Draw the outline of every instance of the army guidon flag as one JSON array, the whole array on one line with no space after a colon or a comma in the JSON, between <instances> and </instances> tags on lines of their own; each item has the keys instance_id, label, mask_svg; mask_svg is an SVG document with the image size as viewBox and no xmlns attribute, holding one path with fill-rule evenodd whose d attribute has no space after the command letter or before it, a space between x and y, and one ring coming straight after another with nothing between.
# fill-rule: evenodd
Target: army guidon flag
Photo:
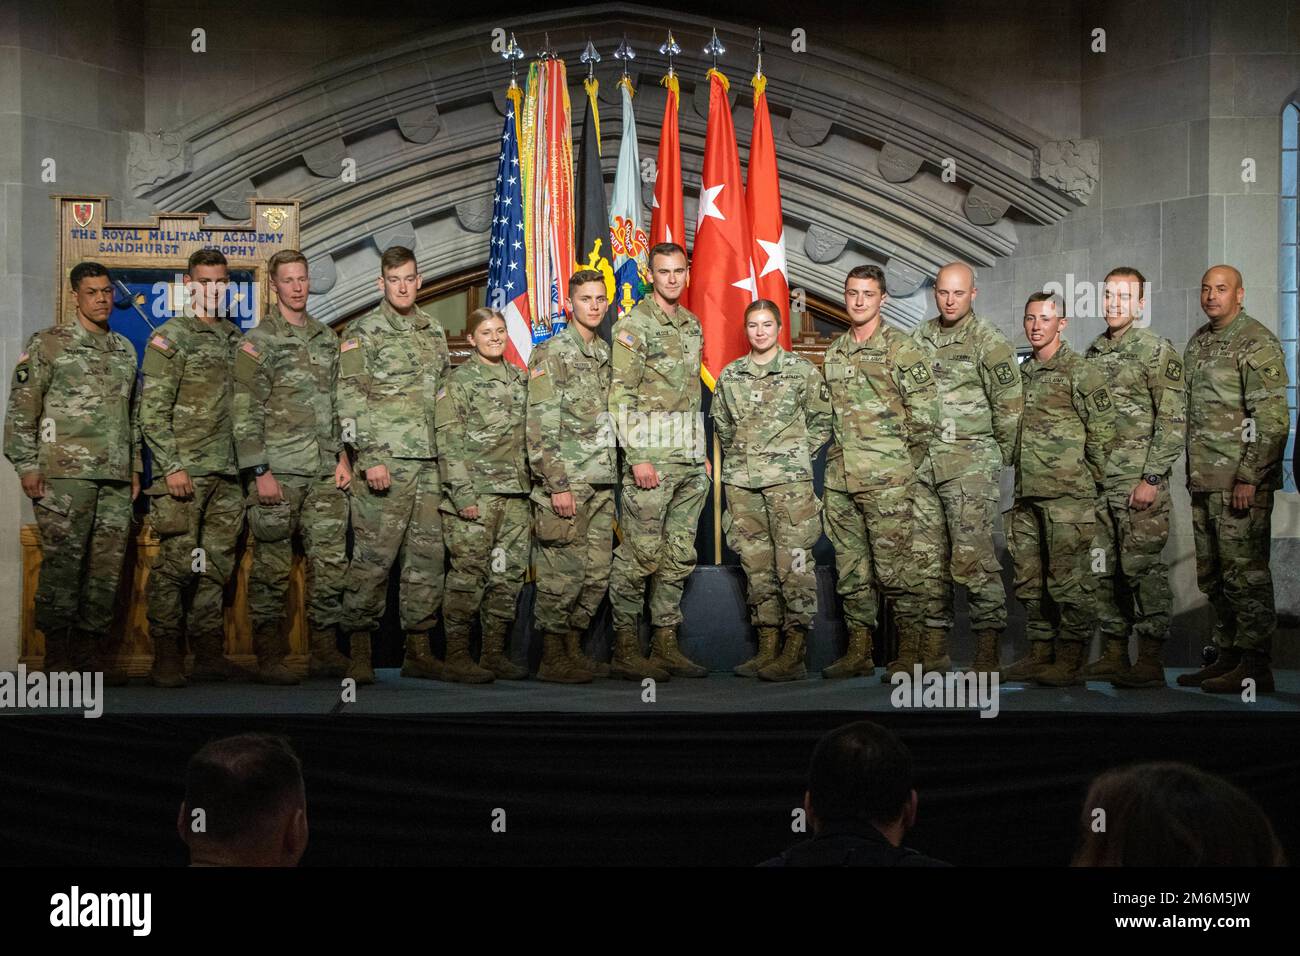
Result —
<instances>
[{"instance_id":1,"label":"army guidon flag","mask_svg":"<svg viewBox=\"0 0 1300 956\"><path fill-rule=\"evenodd\" d=\"M717 379L726 364L748 352L743 319L744 310L755 297L756 284L751 257L752 242L734 127L728 97L728 83L724 75L713 68L707 72L710 82L710 103L692 264L690 309L699 317L703 334L702 377L711 390Z\"/></svg>"},{"instance_id":2,"label":"army guidon flag","mask_svg":"<svg viewBox=\"0 0 1300 956\"><path fill-rule=\"evenodd\" d=\"M640 164L632 99L634 92L629 78L625 76L619 82L622 99L622 135L614 184L609 226L612 243L612 261L616 285L615 302L620 316L639 300L642 278L648 279L648 262L649 239L642 222L640 184Z\"/></svg>"},{"instance_id":3,"label":"army guidon flag","mask_svg":"<svg viewBox=\"0 0 1300 956\"><path fill-rule=\"evenodd\" d=\"M792 348L788 274L777 162L770 117L765 94L766 77L757 73L751 82L754 88L753 119L746 192L746 204L753 241L751 257L756 272L757 298L771 299L780 309L782 322L779 339L785 349Z\"/></svg>"},{"instance_id":4,"label":"army guidon flag","mask_svg":"<svg viewBox=\"0 0 1300 956\"><path fill-rule=\"evenodd\" d=\"M504 358L522 368L526 368L533 342L530 315L526 262L526 239L523 215L522 180L519 158L517 117L521 91L515 86L507 94L510 99L502 135L494 197L487 286L487 302L505 316L508 338Z\"/></svg>"}]
</instances>

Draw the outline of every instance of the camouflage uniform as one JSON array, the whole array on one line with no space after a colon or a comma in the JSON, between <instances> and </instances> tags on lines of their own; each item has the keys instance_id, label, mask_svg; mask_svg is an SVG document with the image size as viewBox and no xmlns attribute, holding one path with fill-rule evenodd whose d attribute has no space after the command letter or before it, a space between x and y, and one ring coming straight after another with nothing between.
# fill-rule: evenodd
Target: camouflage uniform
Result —
<instances>
[{"instance_id":1,"label":"camouflage uniform","mask_svg":"<svg viewBox=\"0 0 1300 956\"><path fill-rule=\"evenodd\" d=\"M1194 335L1186 348L1188 489L1191 493L1199 586L1215 609L1215 641L1220 647L1269 654L1276 625L1272 578L1269 566L1273 496L1282 483L1282 459L1290 427L1287 396L1288 374L1279 341L1268 329L1243 311L1220 331L1205 323ZM1243 515L1230 508L1234 484L1239 481L1257 486L1253 506Z\"/></svg>"},{"instance_id":2,"label":"camouflage uniform","mask_svg":"<svg viewBox=\"0 0 1300 956\"><path fill-rule=\"evenodd\" d=\"M1015 568L1015 594L1027 611L1027 636L1031 642L1051 642L1057 630L1062 641L1076 644L1069 651L1069 675L1072 679L1093 632L1096 583L1091 567L1098 493L1106 473L1106 460L1115 435L1115 411L1103 371L1062 342L1054 355L1044 363L1031 357L1018 369L1023 381L1024 409L1014 456L1016 502L1008 524L1007 540ZM1059 616L1059 628L1055 627L1043 605L1053 603ZM1065 665L1059 645L1057 659Z\"/></svg>"},{"instance_id":3,"label":"camouflage uniform","mask_svg":"<svg viewBox=\"0 0 1300 956\"><path fill-rule=\"evenodd\" d=\"M247 496L247 518L255 542L248 601L255 634L277 629L282 618L292 562L292 537L300 532L306 557L306 610L312 628L331 628L339 623L345 571L348 495L336 486L334 475L341 444L334 397L338 360L338 340L329 328L306 314L304 327L293 327L275 308L246 334L234 353L234 433L239 466L243 470L266 464L282 488L285 500L275 505L261 505L254 487Z\"/></svg>"},{"instance_id":4,"label":"camouflage uniform","mask_svg":"<svg viewBox=\"0 0 1300 956\"><path fill-rule=\"evenodd\" d=\"M1143 328L1131 327L1116 341L1104 334L1097 337L1087 351L1087 358L1100 368L1115 409L1116 440L1108 460L1103 493L1098 503L1097 546L1105 550L1104 568L1098 577L1096 612L1104 639L1127 642L1130 629L1141 639L1163 641L1168 630L1172 600L1167 564L1161 555L1170 531L1171 497L1167 477L1182 451L1185 437L1185 394L1182 362L1171 342ZM1152 504L1143 510L1130 509L1129 499L1134 489L1148 474L1162 477Z\"/></svg>"},{"instance_id":5,"label":"camouflage uniform","mask_svg":"<svg viewBox=\"0 0 1300 956\"><path fill-rule=\"evenodd\" d=\"M925 355L908 336L881 321L875 333L864 342L856 342L850 329L827 347L822 369L831 395L834 439L826 464L826 531L836 550L838 584L848 628L875 628L881 598L892 602L901 633L912 636L924 627L944 628L951 622L944 598L945 536L941 506L930 482L929 449L936 432L937 388Z\"/></svg>"},{"instance_id":6,"label":"camouflage uniform","mask_svg":"<svg viewBox=\"0 0 1300 956\"><path fill-rule=\"evenodd\" d=\"M128 339L114 332L93 333L76 320L33 334L20 356L12 379L5 425L4 452L21 477L38 471L45 478L47 494L33 503L41 537L42 557L35 603L35 625L45 634L48 648L73 628L102 639L112 625L115 596L122 571L132 517L131 478L142 470L137 418L139 397L135 351Z\"/></svg>"},{"instance_id":7,"label":"camouflage uniform","mask_svg":"<svg viewBox=\"0 0 1300 956\"><path fill-rule=\"evenodd\" d=\"M543 633L585 632L606 593L611 559L616 465L614 438L606 417L611 371L610 346L598 337L586 344L574 323L536 349L531 356L527 400L527 447L532 473L539 483L532 489L537 587L534 614L536 628ZM550 495L567 491L574 495L575 517L563 518L554 513Z\"/></svg>"},{"instance_id":8,"label":"camouflage uniform","mask_svg":"<svg viewBox=\"0 0 1300 956\"><path fill-rule=\"evenodd\" d=\"M722 524L729 544L740 556L747 580L751 623L756 627L811 628L817 609L815 565L811 552L822 532L821 506L813 487L812 458L831 436L829 393L815 365L801 357L780 349L768 363L758 366L749 355L730 362L719 375L710 413L723 450L722 479L726 487L727 507Z\"/></svg>"},{"instance_id":9,"label":"camouflage uniform","mask_svg":"<svg viewBox=\"0 0 1300 956\"><path fill-rule=\"evenodd\" d=\"M645 603L645 580L651 578L650 621L657 628L676 627L682 620L680 605L684 583L696 564L695 536L709 484L703 465L705 455L701 416L700 367L702 336L698 318L681 304L670 318L650 294L614 324L612 352L613 373L607 406L625 451L620 516L622 540L615 551L609 584L615 630L634 629ZM653 464L660 476L658 488L647 490L636 487L631 465L644 462Z\"/></svg>"},{"instance_id":10,"label":"camouflage uniform","mask_svg":"<svg viewBox=\"0 0 1300 956\"><path fill-rule=\"evenodd\" d=\"M221 654L224 633L223 594L233 569L238 540L245 519L233 438L231 365L240 336L236 326L222 319L211 324L195 316L179 315L155 330L146 347L142 366L141 433L152 457L154 483L146 492L151 498L150 520L160 541L149 579L147 604L150 635L156 648L169 641L168 652L188 633L192 646ZM174 499L168 492L166 476L184 469L194 486L192 499ZM203 549L203 570L194 572L194 549Z\"/></svg>"},{"instance_id":11,"label":"camouflage uniform","mask_svg":"<svg viewBox=\"0 0 1300 956\"><path fill-rule=\"evenodd\" d=\"M991 534L996 518L1001 468L1012 461L1022 405L1021 383L1013 348L1002 333L971 312L948 329L937 316L922 323L913 334L931 362L939 391L938 434L930 449L936 490L942 503L950 550L950 578L947 582L966 586L972 631L1000 631L1006 624L1005 594L1000 577L1000 563L994 549ZM945 604L951 608L951 588Z\"/></svg>"},{"instance_id":12,"label":"camouflage uniform","mask_svg":"<svg viewBox=\"0 0 1300 956\"><path fill-rule=\"evenodd\" d=\"M445 583L444 613L448 627L467 626L481 613L484 633L506 631L515 620L517 600L528 565L530 523L525 438L526 373L508 362L489 366L475 356L451 372L437 393L435 414L440 475L444 494L441 506L445 539L451 562ZM457 512L478 505L479 517L475 520L462 519Z\"/></svg>"},{"instance_id":13,"label":"camouflage uniform","mask_svg":"<svg viewBox=\"0 0 1300 956\"><path fill-rule=\"evenodd\" d=\"M446 338L440 324L417 306L408 316L399 315L385 299L378 308L350 324L339 347L338 414L345 427L354 422L357 478L354 482L353 514L354 550L344 602L344 625L351 632L365 632L377 628L385 612L389 573L395 561L401 560L399 610L403 630L424 633L434 628L442 605L444 577L443 529L439 511L442 499L436 452L434 418L436 395L450 362ZM377 493L360 477L364 470L379 465L387 466L392 486Z\"/></svg>"}]
</instances>

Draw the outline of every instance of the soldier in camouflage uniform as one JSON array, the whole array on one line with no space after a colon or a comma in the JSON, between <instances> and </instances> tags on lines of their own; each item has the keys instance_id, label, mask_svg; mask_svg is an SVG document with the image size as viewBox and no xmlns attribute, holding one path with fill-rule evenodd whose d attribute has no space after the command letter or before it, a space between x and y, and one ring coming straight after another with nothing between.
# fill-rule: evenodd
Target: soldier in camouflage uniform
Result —
<instances>
[{"instance_id":1,"label":"soldier in camouflage uniform","mask_svg":"<svg viewBox=\"0 0 1300 956\"><path fill-rule=\"evenodd\" d=\"M289 647L282 625L293 554L293 536L300 533L306 560L306 607L310 633L310 676L341 676L350 663L336 646L346 562L346 534L351 473L340 438L334 400L338 347L333 331L307 314L308 274L306 258L294 250L284 250L270 257L267 270L279 304L245 335L235 351L233 408L235 444L239 467L251 479L246 511L253 542L253 562L247 590L258 663L258 681L274 684L297 684L299 678L283 664Z\"/></svg>"},{"instance_id":2,"label":"soldier in camouflage uniform","mask_svg":"<svg viewBox=\"0 0 1300 956\"><path fill-rule=\"evenodd\" d=\"M1006 623L1006 598L1000 575L1001 565L993 547L992 532L997 514L1000 470L1012 462L1022 406L1021 384L1014 351L1006 336L972 312L977 292L973 270L963 262L943 266L936 279L935 296L940 315L922 323L913 334L932 364L939 391L938 436L930 450L935 487L942 504L949 547L949 574L945 577L946 607L951 609L952 583L966 587L971 627L977 638L975 670L997 667L999 635ZM947 657L944 641L933 631L923 652L927 669L945 670Z\"/></svg>"},{"instance_id":3,"label":"soldier in camouflage uniform","mask_svg":"<svg viewBox=\"0 0 1300 956\"><path fill-rule=\"evenodd\" d=\"M515 620L518 598L528 566L530 542L529 487L525 440L526 374L503 358L508 338L504 316L490 309L477 309L467 318L466 333L476 353L466 363L450 372L436 396L435 422L441 483L444 538L452 565L445 578L444 621L449 645L467 644L474 618L481 618L482 646L479 667L498 679L526 679L528 671L512 662L506 651L507 636Z\"/></svg>"},{"instance_id":4,"label":"soldier in camouflage uniform","mask_svg":"<svg viewBox=\"0 0 1300 956\"><path fill-rule=\"evenodd\" d=\"M625 454L621 495L621 542L615 552L610 581L617 659L629 668L642 667L637 621L645 604L645 579L651 579L650 620L653 627L650 664L675 676L704 677L708 671L685 656L677 644L677 630L682 618L680 604L684 583L696 564L695 541L699 517L709 488L701 418L700 367L702 335L698 318L678 301L686 286L688 266L685 252L675 243L660 243L649 251L653 291L616 322L613 332L613 372L608 407Z\"/></svg>"},{"instance_id":5,"label":"soldier in camouflage uniform","mask_svg":"<svg viewBox=\"0 0 1300 956\"><path fill-rule=\"evenodd\" d=\"M1098 497L1106 474L1106 460L1115 435L1115 410L1101 369L1072 350L1060 337L1069 320L1054 295L1040 291L1028 297L1023 327L1035 354L1019 368L1023 383L1024 408L1015 455L1016 502L1008 523L1007 541L1014 562L1016 595L1026 610L1030 655L1002 669L1003 680L1033 680L1048 687L1083 684L1081 670L1092 637L1096 586L1091 564ZM1052 620L1047 606L1054 605L1057 621Z\"/></svg>"},{"instance_id":6,"label":"soldier in camouflage uniform","mask_svg":"<svg viewBox=\"0 0 1300 956\"><path fill-rule=\"evenodd\" d=\"M1184 353L1187 394L1187 469L1197 556L1198 583L1214 609L1218 660L1202 670L1178 677L1178 683L1216 693L1241 693L1248 678L1257 692L1272 692L1275 684L1269 661L1276 623L1270 559L1272 499L1282 480L1282 460L1289 430L1286 365L1277 337L1242 309L1244 289L1237 269L1222 265L1211 268L1202 279L1201 306L1209 321L1194 334Z\"/></svg>"},{"instance_id":7,"label":"soldier in camouflage uniform","mask_svg":"<svg viewBox=\"0 0 1300 956\"><path fill-rule=\"evenodd\" d=\"M183 643L187 634L195 656L192 680L252 679L254 674L224 658L224 590L233 570L238 539L244 525L244 509L233 440L231 367L240 331L222 316L230 271L223 253L205 248L191 255L186 272L187 308L156 330L147 343L142 365L141 433L151 454L153 483L145 492L150 498L150 521L160 542L148 582L147 611L155 657L150 679L156 687L185 687L182 663Z\"/></svg>"},{"instance_id":8,"label":"soldier in camouflage uniform","mask_svg":"<svg viewBox=\"0 0 1300 956\"><path fill-rule=\"evenodd\" d=\"M828 678L871 675L875 670L873 636L882 601L892 602L900 637L899 652L880 679L887 684L898 671L910 674L915 663L949 666L935 656L923 659L922 645L939 648L951 623L944 599L944 529L942 509L930 481L929 449L936 436L937 388L927 359L913 340L884 322L880 310L888 294L885 273L874 265L851 269L845 280L845 303L852 327L827 347L822 370L831 398L834 438L826 464L825 525L836 554L837 584L850 637L845 654L822 672Z\"/></svg>"},{"instance_id":9,"label":"soldier in camouflage uniform","mask_svg":"<svg viewBox=\"0 0 1300 956\"><path fill-rule=\"evenodd\" d=\"M758 299L745 310L745 330L752 352L728 364L719 375L710 413L723 451L722 477L728 502L722 523L728 542L740 557L746 576L751 622L759 634L759 653L734 669L741 676L783 681L806 678L806 639L817 610L815 563L811 552L822 532L821 503L814 492L812 459L830 437L830 393L813 363L780 347L780 308L767 299ZM778 657L777 648L780 631L786 636Z\"/></svg>"},{"instance_id":10,"label":"soldier in camouflage uniform","mask_svg":"<svg viewBox=\"0 0 1300 956\"><path fill-rule=\"evenodd\" d=\"M1169 473L1182 451L1185 435L1185 397L1182 361L1171 342L1134 323L1145 309L1145 277L1135 269L1122 266L1106 275L1104 298L1108 331L1097 338L1088 349L1086 357L1101 368L1115 409L1116 440L1109 458L1104 491L1098 503L1097 546L1104 549L1104 567L1098 577L1096 610L1105 644L1102 658L1084 668L1083 678L1109 680L1118 687L1158 687L1166 685L1160 653L1169 625L1172 597L1167 565L1161 554L1169 535L1171 506ZM1130 667L1128 656L1129 631L1137 635L1139 651L1136 665Z\"/></svg>"},{"instance_id":11,"label":"soldier in camouflage uniform","mask_svg":"<svg viewBox=\"0 0 1300 956\"><path fill-rule=\"evenodd\" d=\"M491 682L493 674L478 667L469 655L467 638L448 634L445 666L431 655L428 635L436 626L442 604L445 560L441 516L442 493L435 444L435 401L450 362L446 337L439 323L415 304L421 281L413 251L394 245L382 254L379 285L385 296L379 307L351 324L341 341L338 392L338 414L365 481L357 483L353 505L354 550L344 602L344 620L351 636L353 666L348 675L361 683L372 683L370 632L378 627L386 608L389 573L400 560L400 623L406 634L402 676L475 682Z\"/></svg>"},{"instance_id":12,"label":"soldier in camouflage uniform","mask_svg":"<svg viewBox=\"0 0 1300 956\"><path fill-rule=\"evenodd\" d=\"M35 623L46 639L44 671L103 669L106 684L125 684L126 673L114 660L107 641L142 469L137 422L138 391L135 351L128 339L108 329L115 293L107 270L96 262L81 262L70 271L70 284L77 304L73 320L34 334L19 357L12 379L5 424L4 454L18 472L24 493L32 500L41 538L42 556L35 602Z\"/></svg>"},{"instance_id":13,"label":"soldier in camouflage uniform","mask_svg":"<svg viewBox=\"0 0 1300 956\"><path fill-rule=\"evenodd\" d=\"M607 412L611 370L610 346L596 333L609 307L603 277L593 270L579 270L570 277L568 309L571 321L563 332L536 347L529 359L527 449L535 484L531 494L535 535L536 593L534 613L535 628L542 634L544 651L538 679L577 684L610 675L636 680L649 676L667 677L639 656L616 658L610 665L584 655L582 638L606 593L612 549L616 452Z\"/></svg>"}]
</instances>

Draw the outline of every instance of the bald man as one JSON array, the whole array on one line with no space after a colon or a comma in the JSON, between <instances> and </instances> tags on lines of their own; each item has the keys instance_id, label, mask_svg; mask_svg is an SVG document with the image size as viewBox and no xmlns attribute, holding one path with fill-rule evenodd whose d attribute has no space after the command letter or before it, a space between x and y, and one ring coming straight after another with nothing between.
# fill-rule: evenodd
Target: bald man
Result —
<instances>
[{"instance_id":1,"label":"bald man","mask_svg":"<svg viewBox=\"0 0 1300 956\"><path fill-rule=\"evenodd\" d=\"M1206 271L1201 283L1201 308L1209 320L1189 341L1184 355L1187 395L1187 480L1192 503L1199 586L1215 609L1214 638L1220 654L1215 662L1197 672L1180 676L1177 683L1213 693L1241 693L1252 679L1255 692L1272 692L1275 686L1269 659L1276 623L1272 580L1269 565L1273 495L1282 484L1282 460L1289 430L1288 379L1283 352L1276 336L1243 310L1244 290L1240 271L1221 264Z\"/></svg>"},{"instance_id":2,"label":"bald man","mask_svg":"<svg viewBox=\"0 0 1300 956\"><path fill-rule=\"evenodd\" d=\"M992 531L997 513L1001 469L1014 461L1016 439L1023 407L1021 376L1010 340L972 311L977 292L973 269L959 262L944 266L937 274L934 293L939 315L922 323L913 335L929 359L939 388L938 436L931 446L932 477L943 509L951 560L944 587L946 607L951 616L953 583L966 587L971 627L978 639L973 671L990 671L998 669L998 641L1006 623L1006 596L1000 576L1001 566L993 546ZM947 650L947 631L928 628L922 654L924 670L947 670L951 663Z\"/></svg>"}]
</instances>

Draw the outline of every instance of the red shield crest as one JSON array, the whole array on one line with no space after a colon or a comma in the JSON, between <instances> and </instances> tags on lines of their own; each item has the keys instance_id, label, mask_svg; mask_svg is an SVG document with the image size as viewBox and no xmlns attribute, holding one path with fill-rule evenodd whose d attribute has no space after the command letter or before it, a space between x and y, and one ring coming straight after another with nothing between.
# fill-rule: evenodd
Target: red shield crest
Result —
<instances>
[{"instance_id":1,"label":"red shield crest","mask_svg":"<svg viewBox=\"0 0 1300 956\"><path fill-rule=\"evenodd\" d=\"M72 216L74 220L80 227L85 228L93 220L94 212L94 204L90 202L77 202L72 204Z\"/></svg>"}]
</instances>

